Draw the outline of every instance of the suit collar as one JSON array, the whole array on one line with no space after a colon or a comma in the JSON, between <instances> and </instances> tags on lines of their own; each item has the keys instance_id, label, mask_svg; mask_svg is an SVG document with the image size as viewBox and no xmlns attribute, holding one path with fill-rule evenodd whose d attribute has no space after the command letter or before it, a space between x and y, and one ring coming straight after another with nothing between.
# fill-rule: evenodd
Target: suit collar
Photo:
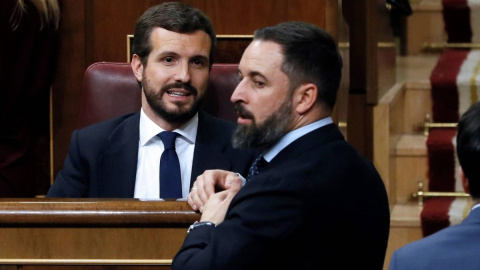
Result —
<instances>
[{"instance_id":1,"label":"suit collar","mask_svg":"<svg viewBox=\"0 0 480 270\"><path fill-rule=\"evenodd\" d=\"M335 124L331 123L306 134L294 141L278 153L265 168L266 171L270 167L276 166L278 163L287 159L293 158L310 150L315 147L328 143L335 140L344 140L343 135Z\"/></svg>"},{"instance_id":2,"label":"suit collar","mask_svg":"<svg viewBox=\"0 0 480 270\"><path fill-rule=\"evenodd\" d=\"M471 210L468 216L467 216L463 222L464 223L466 224L471 223L480 223L480 207L478 207L476 208Z\"/></svg>"},{"instance_id":3,"label":"suit collar","mask_svg":"<svg viewBox=\"0 0 480 270\"><path fill-rule=\"evenodd\" d=\"M299 128L291 131L286 134L276 143L265 152L263 156L267 162L270 162L279 152L290 144L297 139L303 136L308 133L313 131L326 125L333 123L332 117L327 117Z\"/></svg>"}]
</instances>

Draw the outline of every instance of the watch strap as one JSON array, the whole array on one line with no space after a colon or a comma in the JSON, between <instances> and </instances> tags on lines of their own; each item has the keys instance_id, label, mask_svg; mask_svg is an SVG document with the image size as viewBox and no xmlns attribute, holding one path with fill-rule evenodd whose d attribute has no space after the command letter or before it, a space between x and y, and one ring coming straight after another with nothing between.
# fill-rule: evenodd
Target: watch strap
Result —
<instances>
[{"instance_id":1,"label":"watch strap","mask_svg":"<svg viewBox=\"0 0 480 270\"><path fill-rule=\"evenodd\" d=\"M198 222L200 221L196 221L191 225L190 225L187 231L187 233L188 233L194 229L194 228L202 226L208 226L213 227L217 226L212 222L206 221Z\"/></svg>"}]
</instances>

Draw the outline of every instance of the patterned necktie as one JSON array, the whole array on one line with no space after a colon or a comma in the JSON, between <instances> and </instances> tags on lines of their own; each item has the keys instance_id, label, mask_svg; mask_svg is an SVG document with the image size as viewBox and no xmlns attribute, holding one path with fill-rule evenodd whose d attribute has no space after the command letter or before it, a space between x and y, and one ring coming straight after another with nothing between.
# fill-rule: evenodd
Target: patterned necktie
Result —
<instances>
[{"instance_id":1,"label":"patterned necktie","mask_svg":"<svg viewBox=\"0 0 480 270\"><path fill-rule=\"evenodd\" d=\"M246 180L248 182L251 178L252 177L258 175L268 163L263 157L263 155L259 155L254 161L251 166L248 173Z\"/></svg>"},{"instance_id":2,"label":"patterned necktie","mask_svg":"<svg viewBox=\"0 0 480 270\"><path fill-rule=\"evenodd\" d=\"M164 151L161 156L160 163L160 198L169 199L182 198L182 188L181 181L179 160L177 154L175 150L175 140L178 134L174 132L169 131L165 131L158 134L164 145Z\"/></svg>"}]
</instances>

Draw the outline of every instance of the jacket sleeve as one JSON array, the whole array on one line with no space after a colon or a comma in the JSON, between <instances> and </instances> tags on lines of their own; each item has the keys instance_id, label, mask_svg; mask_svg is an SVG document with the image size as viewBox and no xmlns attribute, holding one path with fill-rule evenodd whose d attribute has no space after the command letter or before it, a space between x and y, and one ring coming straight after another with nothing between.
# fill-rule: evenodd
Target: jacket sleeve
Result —
<instances>
[{"instance_id":1,"label":"jacket sleeve","mask_svg":"<svg viewBox=\"0 0 480 270\"><path fill-rule=\"evenodd\" d=\"M78 132L77 130L73 132L70 142L69 152L65 160L63 169L58 174L53 184L47 193L47 197L71 197L73 198L88 197L89 181L87 174L86 165L82 162L81 151L78 140Z\"/></svg>"}]
</instances>

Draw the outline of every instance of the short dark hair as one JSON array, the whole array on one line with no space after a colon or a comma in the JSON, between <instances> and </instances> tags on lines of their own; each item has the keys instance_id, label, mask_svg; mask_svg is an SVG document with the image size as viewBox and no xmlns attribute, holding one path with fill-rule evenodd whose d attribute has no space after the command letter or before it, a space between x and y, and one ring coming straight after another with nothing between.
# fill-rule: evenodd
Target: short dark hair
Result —
<instances>
[{"instance_id":1,"label":"short dark hair","mask_svg":"<svg viewBox=\"0 0 480 270\"><path fill-rule=\"evenodd\" d=\"M254 40L272 41L282 46L283 53L285 58L281 68L289 79L290 89L294 89L305 83L315 83L319 89L317 101L326 104L330 110L334 107L341 78L341 72L343 64L342 59L338 51L336 42L333 39L326 31L313 24L302 22L285 22L276 25L259 29L254 32Z\"/></svg>"},{"instance_id":2,"label":"short dark hair","mask_svg":"<svg viewBox=\"0 0 480 270\"><path fill-rule=\"evenodd\" d=\"M480 166L479 168L480 160L480 102L477 102L470 107L461 117L458 124L457 131L456 146L458 159L463 171L469 182L470 193L473 198L480 198Z\"/></svg>"},{"instance_id":3,"label":"short dark hair","mask_svg":"<svg viewBox=\"0 0 480 270\"><path fill-rule=\"evenodd\" d=\"M209 36L211 40L211 48L209 57L210 67L213 63L213 56L216 46L216 35L210 19L201 11L193 7L177 2L167 2L150 8L137 20L132 47L132 54L137 54L140 58L143 65L146 65L148 57L152 49L150 39L151 33L155 27L163 28L169 31L180 33L191 33L200 30L206 32Z\"/></svg>"}]
</instances>

